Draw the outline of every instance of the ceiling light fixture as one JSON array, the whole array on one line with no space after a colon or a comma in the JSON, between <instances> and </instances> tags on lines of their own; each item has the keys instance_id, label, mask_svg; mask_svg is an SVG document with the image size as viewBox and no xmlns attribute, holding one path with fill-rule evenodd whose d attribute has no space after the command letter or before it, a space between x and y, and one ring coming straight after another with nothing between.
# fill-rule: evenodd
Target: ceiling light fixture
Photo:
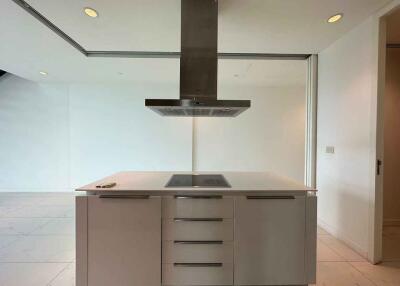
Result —
<instances>
[{"instance_id":1,"label":"ceiling light fixture","mask_svg":"<svg viewBox=\"0 0 400 286\"><path fill-rule=\"evenodd\" d=\"M39 71L40 74L44 76L48 75L48 73L44 71Z\"/></svg>"},{"instance_id":2,"label":"ceiling light fixture","mask_svg":"<svg viewBox=\"0 0 400 286\"><path fill-rule=\"evenodd\" d=\"M88 16L94 18L98 17L98 12L94 9L89 7L85 7L87 8L84 8L84 13Z\"/></svg>"},{"instance_id":3,"label":"ceiling light fixture","mask_svg":"<svg viewBox=\"0 0 400 286\"><path fill-rule=\"evenodd\" d=\"M328 18L327 22L329 23L333 23L337 22L343 18L343 13L338 13L340 14L336 14Z\"/></svg>"}]
</instances>

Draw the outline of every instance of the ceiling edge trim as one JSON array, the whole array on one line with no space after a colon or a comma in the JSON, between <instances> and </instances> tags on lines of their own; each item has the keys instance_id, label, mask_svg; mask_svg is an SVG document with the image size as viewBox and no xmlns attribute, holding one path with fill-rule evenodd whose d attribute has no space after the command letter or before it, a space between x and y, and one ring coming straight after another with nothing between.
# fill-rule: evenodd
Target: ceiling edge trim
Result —
<instances>
[{"instance_id":1,"label":"ceiling edge trim","mask_svg":"<svg viewBox=\"0 0 400 286\"><path fill-rule=\"evenodd\" d=\"M161 52L139 51L86 51L86 57L106 57L129 58L180 58L182 53L178 52ZM285 54L263 53L218 53L218 59L247 60L251 59L252 60L306 60L311 54Z\"/></svg>"},{"instance_id":2,"label":"ceiling edge trim","mask_svg":"<svg viewBox=\"0 0 400 286\"><path fill-rule=\"evenodd\" d=\"M86 56L87 54L86 50L78 43L60 29L46 18L29 4L23 0L11 0L21 7L30 14L54 32L63 39L80 52Z\"/></svg>"}]
</instances>

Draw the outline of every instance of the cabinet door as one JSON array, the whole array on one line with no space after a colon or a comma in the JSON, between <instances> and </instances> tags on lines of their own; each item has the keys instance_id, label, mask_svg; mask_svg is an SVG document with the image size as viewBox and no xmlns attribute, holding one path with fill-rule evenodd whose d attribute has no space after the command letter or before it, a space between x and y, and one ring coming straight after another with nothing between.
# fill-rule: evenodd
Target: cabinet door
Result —
<instances>
[{"instance_id":1,"label":"cabinet door","mask_svg":"<svg viewBox=\"0 0 400 286\"><path fill-rule=\"evenodd\" d=\"M95 196L90 196L88 202L88 286L108 286L112 285L125 286L160 286L161 280L161 198L145 197L103 198Z\"/></svg>"},{"instance_id":2,"label":"cabinet door","mask_svg":"<svg viewBox=\"0 0 400 286\"><path fill-rule=\"evenodd\" d=\"M267 197L239 197L235 199L235 229L234 231L235 241L234 262L235 260L234 285L295 285L305 284L305 197Z\"/></svg>"}]
</instances>

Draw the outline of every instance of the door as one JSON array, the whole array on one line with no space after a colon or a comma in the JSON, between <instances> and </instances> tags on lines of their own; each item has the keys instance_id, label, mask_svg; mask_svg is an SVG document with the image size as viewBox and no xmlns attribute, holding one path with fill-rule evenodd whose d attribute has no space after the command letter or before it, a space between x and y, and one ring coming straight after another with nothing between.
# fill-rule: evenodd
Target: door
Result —
<instances>
[{"instance_id":1,"label":"door","mask_svg":"<svg viewBox=\"0 0 400 286\"><path fill-rule=\"evenodd\" d=\"M108 286L112 285L125 286L139 285L156 286L161 285L161 199L156 197L141 196L107 197L90 196L88 200L88 286Z\"/></svg>"},{"instance_id":2,"label":"door","mask_svg":"<svg viewBox=\"0 0 400 286\"><path fill-rule=\"evenodd\" d=\"M235 200L235 228L234 233L235 239L234 262L235 260L234 281L234 285L280 285L305 284L305 197L290 197L256 196L254 197L237 197Z\"/></svg>"}]
</instances>

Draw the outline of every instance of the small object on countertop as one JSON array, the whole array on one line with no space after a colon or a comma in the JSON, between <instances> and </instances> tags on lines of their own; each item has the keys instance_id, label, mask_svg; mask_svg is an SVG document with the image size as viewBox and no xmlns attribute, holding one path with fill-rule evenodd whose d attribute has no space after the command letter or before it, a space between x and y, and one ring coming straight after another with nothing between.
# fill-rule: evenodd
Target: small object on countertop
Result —
<instances>
[{"instance_id":1,"label":"small object on countertop","mask_svg":"<svg viewBox=\"0 0 400 286\"><path fill-rule=\"evenodd\" d=\"M114 182L110 183L101 185L97 185L96 188L111 188L116 186L116 183Z\"/></svg>"}]
</instances>

